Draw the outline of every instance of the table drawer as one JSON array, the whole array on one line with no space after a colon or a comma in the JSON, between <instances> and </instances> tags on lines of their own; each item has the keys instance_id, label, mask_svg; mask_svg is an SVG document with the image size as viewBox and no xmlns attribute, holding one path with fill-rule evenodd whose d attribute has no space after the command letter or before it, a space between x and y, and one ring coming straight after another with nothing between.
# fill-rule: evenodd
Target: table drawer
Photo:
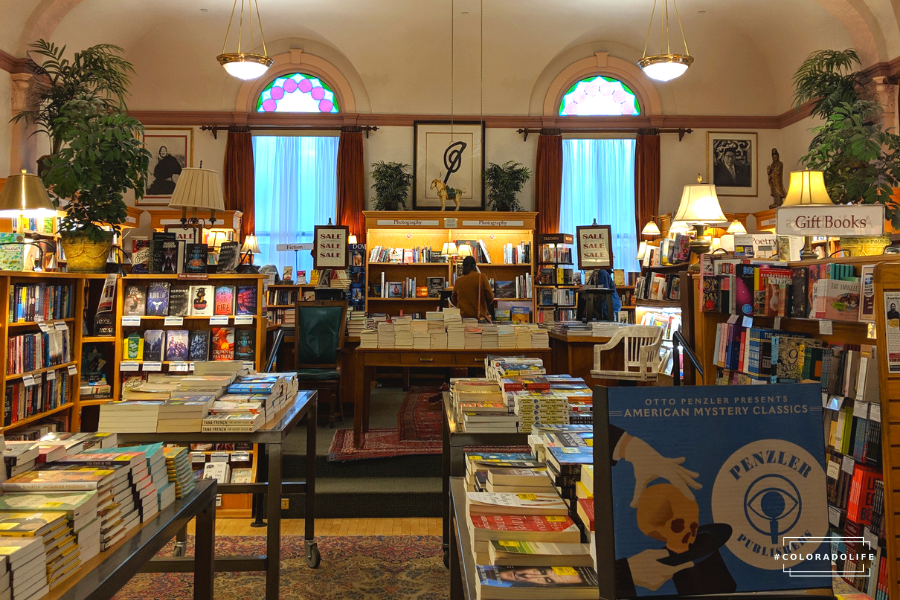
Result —
<instances>
[{"instance_id":1,"label":"table drawer","mask_svg":"<svg viewBox=\"0 0 900 600\"><path fill-rule=\"evenodd\" d=\"M413 366L431 366L440 367L453 366L457 364L454 360L454 356L447 353L432 353L424 352L422 353L403 353L401 356L401 364Z\"/></svg>"},{"instance_id":2,"label":"table drawer","mask_svg":"<svg viewBox=\"0 0 900 600\"><path fill-rule=\"evenodd\" d=\"M395 366L400 364L400 358L401 354L398 352L373 352L366 354L365 363L367 365L382 366Z\"/></svg>"},{"instance_id":3,"label":"table drawer","mask_svg":"<svg viewBox=\"0 0 900 600\"><path fill-rule=\"evenodd\" d=\"M457 366L474 367L479 367L484 368L484 362L488 352L482 353L460 353L455 356Z\"/></svg>"}]
</instances>

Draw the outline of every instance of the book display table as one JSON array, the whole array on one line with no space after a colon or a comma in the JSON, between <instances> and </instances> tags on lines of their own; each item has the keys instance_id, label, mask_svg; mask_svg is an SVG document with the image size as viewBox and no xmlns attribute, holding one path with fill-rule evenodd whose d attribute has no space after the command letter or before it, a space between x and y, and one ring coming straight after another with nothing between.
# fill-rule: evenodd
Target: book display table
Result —
<instances>
[{"instance_id":1,"label":"book display table","mask_svg":"<svg viewBox=\"0 0 900 600\"><path fill-rule=\"evenodd\" d=\"M267 495L267 547L265 556L245 557L217 557L214 570L222 572L247 571L266 571L266 600L279 599L281 519L281 496L286 493L305 494L305 528L306 562L310 568L318 568L321 559L315 538L315 473L317 414L317 393L313 391L300 391L295 398L272 419L255 432L177 433L140 433L118 434L119 443L143 444L163 441L171 443L247 443L260 445L260 457L264 451L268 456L268 481L249 483L218 485L218 493L225 494L253 493ZM307 451L306 480L298 482L282 482L282 447L287 437L303 416L307 416ZM149 567L155 572L192 571L195 567L193 558L177 556L153 561ZM187 535L182 526L178 539L184 540Z\"/></svg>"},{"instance_id":2,"label":"book display table","mask_svg":"<svg viewBox=\"0 0 900 600\"><path fill-rule=\"evenodd\" d=\"M83 564L77 573L47 595L42 600L105 600L113 597L137 573L155 565L153 558L179 531L183 530L192 519L196 518L195 551L192 568L194 574L193 585L194 600L208 600L213 599L214 574L215 506L217 485L215 480L203 480L198 482L193 492L159 513L150 521L132 529L123 540L111 548Z\"/></svg>"},{"instance_id":3,"label":"book display table","mask_svg":"<svg viewBox=\"0 0 900 600\"><path fill-rule=\"evenodd\" d=\"M406 349L358 349L353 352L357 358L356 364L362 366L364 374L362 393L354 398L354 446L361 447L363 433L369 432L369 411L371 390L375 380L376 367L417 368L464 368L468 367L483 368L485 359L488 355L495 356L520 356L542 359L551 373L551 348L523 349L439 349L420 350Z\"/></svg>"},{"instance_id":4,"label":"book display table","mask_svg":"<svg viewBox=\"0 0 900 600\"><path fill-rule=\"evenodd\" d=\"M449 392L445 392L443 396L442 429L442 514L444 561L445 566L449 566L449 557L452 550L451 540L452 514L450 495L450 478L464 478L466 473L465 453L467 447L478 446L502 446L527 445L528 433L464 432L456 421L452 411Z\"/></svg>"}]
</instances>

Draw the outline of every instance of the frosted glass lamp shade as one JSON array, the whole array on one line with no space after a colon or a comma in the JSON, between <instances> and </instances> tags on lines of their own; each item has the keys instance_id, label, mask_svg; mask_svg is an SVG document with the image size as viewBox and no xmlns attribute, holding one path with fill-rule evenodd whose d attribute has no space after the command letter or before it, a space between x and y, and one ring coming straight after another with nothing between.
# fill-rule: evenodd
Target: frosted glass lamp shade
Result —
<instances>
[{"instance_id":1,"label":"frosted glass lamp shade","mask_svg":"<svg viewBox=\"0 0 900 600\"><path fill-rule=\"evenodd\" d=\"M816 204L824 204L828 205L833 203L825 187L823 173L822 171L795 171L791 172L789 188L787 196L784 200L782 206L790 206Z\"/></svg>"},{"instance_id":2,"label":"frosted glass lamp shade","mask_svg":"<svg viewBox=\"0 0 900 600\"><path fill-rule=\"evenodd\" d=\"M467 244L461 244L458 249L458 255L462 257L466 257L473 256L473 252L471 246Z\"/></svg>"},{"instance_id":3,"label":"frosted glass lamp shade","mask_svg":"<svg viewBox=\"0 0 900 600\"><path fill-rule=\"evenodd\" d=\"M728 227L726 232L729 234L745 234L747 233L746 229L742 223L738 220L734 220Z\"/></svg>"},{"instance_id":4,"label":"frosted glass lamp shade","mask_svg":"<svg viewBox=\"0 0 900 600\"><path fill-rule=\"evenodd\" d=\"M444 256L458 256L459 254L456 244L453 242L445 242L443 245L441 254Z\"/></svg>"},{"instance_id":5,"label":"frosted glass lamp shade","mask_svg":"<svg viewBox=\"0 0 900 600\"><path fill-rule=\"evenodd\" d=\"M703 224L726 222L727 220L720 206L714 185L697 183L684 186L683 196L677 212L673 220L689 223L705 223Z\"/></svg>"},{"instance_id":6,"label":"frosted glass lamp shade","mask_svg":"<svg viewBox=\"0 0 900 600\"><path fill-rule=\"evenodd\" d=\"M22 173L10 175L0 193L0 217L8 217L15 218L21 216L28 218L44 218L57 216L58 212L53 206L41 179L36 175L27 173L23 169Z\"/></svg>"},{"instance_id":7,"label":"frosted glass lamp shade","mask_svg":"<svg viewBox=\"0 0 900 600\"><path fill-rule=\"evenodd\" d=\"M642 230L641 235L652 236L657 236L661 235L661 231L655 222L651 220L644 226Z\"/></svg>"},{"instance_id":8,"label":"frosted glass lamp shade","mask_svg":"<svg viewBox=\"0 0 900 600\"><path fill-rule=\"evenodd\" d=\"M253 53L225 53L217 56L217 60L221 64L228 74L242 80L253 80L263 75L273 63L275 60L265 55Z\"/></svg>"}]
</instances>

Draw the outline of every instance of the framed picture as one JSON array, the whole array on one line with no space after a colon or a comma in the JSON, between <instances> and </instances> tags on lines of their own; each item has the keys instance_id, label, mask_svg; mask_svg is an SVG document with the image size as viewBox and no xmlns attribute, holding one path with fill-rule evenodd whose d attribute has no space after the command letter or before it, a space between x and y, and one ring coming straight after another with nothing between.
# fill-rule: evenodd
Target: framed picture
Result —
<instances>
[{"instance_id":1,"label":"framed picture","mask_svg":"<svg viewBox=\"0 0 900 600\"><path fill-rule=\"evenodd\" d=\"M458 207L462 210L484 210L484 184L483 180L484 162L484 126L483 122L426 122L416 121L414 125L414 155L413 210L441 209L441 195L445 186L460 190ZM446 199L445 210L456 210L456 203L451 199Z\"/></svg>"},{"instance_id":2,"label":"framed picture","mask_svg":"<svg viewBox=\"0 0 900 600\"><path fill-rule=\"evenodd\" d=\"M606 269L613 267L613 257L611 249L611 227L607 225L576 226L577 235L578 265L579 270Z\"/></svg>"},{"instance_id":3,"label":"framed picture","mask_svg":"<svg viewBox=\"0 0 900 600\"><path fill-rule=\"evenodd\" d=\"M167 206L183 167L193 167L193 128L146 128L143 134L143 142L150 155L147 186L144 197L136 201L138 206Z\"/></svg>"},{"instance_id":4,"label":"framed picture","mask_svg":"<svg viewBox=\"0 0 900 600\"><path fill-rule=\"evenodd\" d=\"M314 270L330 269L346 270L349 266L348 240L349 236L349 226L326 225L314 227L313 266Z\"/></svg>"},{"instance_id":5,"label":"framed picture","mask_svg":"<svg viewBox=\"0 0 900 600\"><path fill-rule=\"evenodd\" d=\"M757 133L721 132L707 132L707 180L716 186L717 196L758 196Z\"/></svg>"}]
</instances>

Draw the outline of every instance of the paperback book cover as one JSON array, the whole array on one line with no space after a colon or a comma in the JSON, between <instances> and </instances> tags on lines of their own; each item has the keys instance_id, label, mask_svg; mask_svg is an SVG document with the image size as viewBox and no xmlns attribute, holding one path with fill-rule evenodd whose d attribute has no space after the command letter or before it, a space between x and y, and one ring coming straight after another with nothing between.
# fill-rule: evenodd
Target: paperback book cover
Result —
<instances>
[{"instance_id":1,"label":"paperback book cover","mask_svg":"<svg viewBox=\"0 0 900 600\"><path fill-rule=\"evenodd\" d=\"M167 330L165 349L165 361L187 361L189 354L188 350L189 338L189 332L186 330Z\"/></svg>"},{"instance_id":2,"label":"paperback book cover","mask_svg":"<svg viewBox=\"0 0 900 600\"><path fill-rule=\"evenodd\" d=\"M595 569L591 567L556 566L552 567L477 565L477 590L478 598L486 600L505 598L537 598L546 599L557 598L569 600L594 597L598 595L598 581Z\"/></svg>"},{"instance_id":3,"label":"paperback book cover","mask_svg":"<svg viewBox=\"0 0 900 600\"><path fill-rule=\"evenodd\" d=\"M230 327L213 327L211 335L212 339L211 344L211 353L213 361L226 361L235 359L234 328Z\"/></svg>"},{"instance_id":4,"label":"paperback book cover","mask_svg":"<svg viewBox=\"0 0 900 600\"><path fill-rule=\"evenodd\" d=\"M209 360L209 348L210 332L206 330L191 330L189 334L189 360L201 362Z\"/></svg>"},{"instance_id":5,"label":"paperback book cover","mask_svg":"<svg viewBox=\"0 0 900 600\"><path fill-rule=\"evenodd\" d=\"M820 384L765 385L765 389L744 385L700 388L658 387L650 394L636 395L624 388L597 388L608 403L610 420L608 449L619 459L612 466L612 509L618 597L726 594L831 587L830 545L821 539L828 535L825 458ZM655 469L649 479L634 479L646 468ZM684 526L672 529L672 519L680 519Z\"/></svg>"},{"instance_id":6,"label":"paperback book cover","mask_svg":"<svg viewBox=\"0 0 900 600\"><path fill-rule=\"evenodd\" d=\"M146 236L132 237L132 246L131 261L132 263L131 274L146 274L150 273L150 264L151 254L150 241Z\"/></svg>"},{"instance_id":7,"label":"paperback book cover","mask_svg":"<svg viewBox=\"0 0 900 600\"><path fill-rule=\"evenodd\" d=\"M236 307L236 315L255 315L257 312L258 300L257 285L237 286Z\"/></svg>"},{"instance_id":8,"label":"paperback book cover","mask_svg":"<svg viewBox=\"0 0 900 600\"><path fill-rule=\"evenodd\" d=\"M168 316L169 312L169 301L170 283L166 281L157 281L149 283L147 297L146 315L151 316Z\"/></svg>"},{"instance_id":9,"label":"paperback book cover","mask_svg":"<svg viewBox=\"0 0 900 600\"><path fill-rule=\"evenodd\" d=\"M235 334L234 351L234 359L239 360L250 361L255 359L255 329L238 329Z\"/></svg>"},{"instance_id":10,"label":"paperback book cover","mask_svg":"<svg viewBox=\"0 0 900 600\"><path fill-rule=\"evenodd\" d=\"M530 323L531 307L515 306L510 309L510 316L512 324L525 324Z\"/></svg>"},{"instance_id":11,"label":"paperback book cover","mask_svg":"<svg viewBox=\"0 0 900 600\"><path fill-rule=\"evenodd\" d=\"M144 333L144 346L143 361L157 362L162 361L163 351L165 339L165 331L161 330L146 330Z\"/></svg>"},{"instance_id":12,"label":"paperback book cover","mask_svg":"<svg viewBox=\"0 0 900 600\"><path fill-rule=\"evenodd\" d=\"M144 341L139 334L133 333L125 338L123 345L123 354L122 359L127 361L142 360L143 354L143 347Z\"/></svg>"},{"instance_id":13,"label":"paperback book cover","mask_svg":"<svg viewBox=\"0 0 900 600\"><path fill-rule=\"evenodd\" d=\"M213 286L209 285L195 285L190 288L191 316L213 316Z\"/></svg>"},{"instance_id":14,"label":"paperback book cover","mask_svg":"<svg viewBox=\"0 0 900 600\"><path fill-rule=\"evenodd\" d=\"M214 315L232 315L234 312L234 304L235 286L231 285L220 285L215 287L215 304Z\"/></svg>"},{"instance_id":15,"label":"paperback book cover","mask_svg":"<svg viewBox=\"0 0 900 600\"><path fill-rule=\"evenodd\" d=\"M217 273L232 273L236 272L240 260L239 245L237 242L224 242L219 248L217 263Z\"/></svg>"},{"instance_id":16,"label":"paperback book cover","mask_svg":"<svg viewBox=\"0 0 900 600\"><path fill-rule=\"evenodd\" d=\"M177 240L168 240L162 242L162 260L160 273L165 274L176 274L178 271L178 252L179 244Z\"/></svg>"},{"instance_id":17,"label":"paperback book cover","mask_svg":"<svg viewBox=\"0 0 900 600\"><path fill-rule=\"evenodd\" d=\"M185 245L183 271L185 273L207 273L208 251L206 244L198 243L190 243Z\"/></svg>"},{"instance_id":18,"label":"paperback book cover","mask_svg":"<svg viewBox=\"0 0 900 600\"><path fill-rule=\"evenodd\" d=\"M141 284L127 284L124 289L123 316L144 316L146 308L147 290L146 286Z\"/></svg>"},{"instance_id":19,"label":"paperback book cover","mask_svg":"<svg viewBox=\"0 0 900 600\"><path fill-rule=\"evenodd\" d=\"M182 317L190 315L190 286L186 285L175 284L170 287L169 294L169 316L180 316Z\"/></svg>"}]
</instances>

